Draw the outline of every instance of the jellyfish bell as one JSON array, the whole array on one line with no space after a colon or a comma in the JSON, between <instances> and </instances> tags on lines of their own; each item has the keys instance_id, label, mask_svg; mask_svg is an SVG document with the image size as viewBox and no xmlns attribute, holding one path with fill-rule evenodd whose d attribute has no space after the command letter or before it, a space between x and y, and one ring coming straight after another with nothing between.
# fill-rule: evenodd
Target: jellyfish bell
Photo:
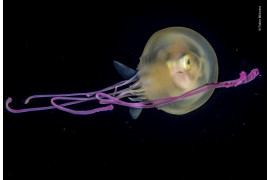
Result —
<instances>
[{"instance_id":1,"label":"jellyfish bell","mask_svg":"<svg viewBox=\"0 0 270 180\"><path fill-rule=\"evenodd\" d=\"M239 79L222 82L217 82L218 74L218 66L216 54L211 46L203 36L196 32L190 29L182 27L170 27L159 31L153 34L147 43L141 56L137 71L130 68L119 62L114 61L114 66L120 74L125 80L98 91L82 93L62 94L34 95L27 98L24 104L27 104L34 99L43 98L50 98L50 105L43 107L31 107L23 109L14 109L9 106L13 99L8 98L6 102L6 109L13 113L20 113L53 109L58 109L72 114L87 115L103 111L113 110L113 104L129 107L130 114L133 119L137 119L144 108L157 108L171 114L180 115L193 111L205 103L211 96L215 88L229 87L233 87L250 82L259 75L259 69L253 69L248 75L242 71L240 75ZM98 100L101 105L107 105L98 108L87 110L75 110L69 107L75 104L83 103L92 100ZM129 99L128 103L125 99Z\"/></svg>"},{"instance_id":2,"label":"jellyfish bell","mask_svg":"<svg viewBox=\"0 0 270 180\"><path fill-rule=\"evenodd\" d=\"M204 37L198 33L190 29L182 27L169 27L171 28L166 28L154 33L147 43L142 54L138 68L138 73L140 80L139 80L145 93L143 95L145 99L153 100L165 97L172 97L180 95L204 84L211 82L217 82L218 74L218 64L216 55L212 47ZM178 115L190 112L204 104L210 97L214 90L214 89L186 98L178 100L174 102L162 105L158 108L169 113Z\"/></svg>"}]
</instances>

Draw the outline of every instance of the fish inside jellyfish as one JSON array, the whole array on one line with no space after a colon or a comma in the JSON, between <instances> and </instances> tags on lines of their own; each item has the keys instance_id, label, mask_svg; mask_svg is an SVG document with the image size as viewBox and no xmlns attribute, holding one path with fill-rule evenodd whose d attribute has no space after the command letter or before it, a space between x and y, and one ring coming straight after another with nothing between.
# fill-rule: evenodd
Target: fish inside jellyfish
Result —
<instances>
[{"instance_id":1,"label":"fish inside jellyfish","mask_svg":"<svg viewBox=\"0 0 270 180\"><path fill-rule=\"evenodd\" d=\"M148 41L140 58L140 62L136 71L114 60L114 65L117 70L125 80L104 89L93 92L65 94L34 95L27 98L24 104L29 104L31 100L39 98L50 98L49 105L44 107L33 107L22 109L14 109L9 106L13 99L7 98L6 105L7 110L13 113L23 113L25 112L58 109L69 113L81 115L87 115L103 111L113 110L115 104L130 107L130 114L133 119L137 119L143 108L157 108L171 114L179 115L188 113L202 106L210 97L216 88L228 88L233 87L250 82L259 74L259 69L253 69L248 75L242 71L238 79L221 82L217 82L218 76L218 63L216 55L212 47L204 37L198 33L188 28L182 27L169 27L154 33ZM81 103L94 100L97 100L101 106L94 109L86 110L78 110L72 109L72 105Z\"/></svg>"}]
</instances>

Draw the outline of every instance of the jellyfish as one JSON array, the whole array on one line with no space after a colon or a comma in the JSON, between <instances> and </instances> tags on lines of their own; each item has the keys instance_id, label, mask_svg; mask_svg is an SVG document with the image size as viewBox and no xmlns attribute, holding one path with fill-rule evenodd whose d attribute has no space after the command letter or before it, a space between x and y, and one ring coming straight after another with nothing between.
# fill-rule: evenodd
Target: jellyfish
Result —
<instances>
[{"instance_id":1,"label":"jellyfish","mask_svg":"<svg viewBox=\"0 0 270 180\"><path fill-rule=\"evenodd\" d=\"M58 109L72 114L83 115L88 115L99 112L113 110L114 105L119 105L129 107L130 114L133 119L137 119L144 108L157 108L167 113L178 115L186 114L202 106L210 97L216 88L228 88L233 87L250 82L259 75L259 71L256 67L247 75L243 70L238 79L221 82L217 82L218 76L218 64L217 57L213 48L203 36L191 29L183 27L170 27L158 31L151 36L146 45L140 58L137 71L117 61L112 61L115 67L124 80L106 88L96 91L83 93L61 94L33 95L26 99L25 104L27 104L34 99L41 98L50 98L49 105L44 107L33 107L22 109L14 109L9 106L12 100L9 96L6 102L6 109L13 113L21 113L33 111L38 111L54 109ZM87 101L97 100L101 106L90 110L77 110L72 108L72 105L87 102Z\"/></svg>"}]
</instances>

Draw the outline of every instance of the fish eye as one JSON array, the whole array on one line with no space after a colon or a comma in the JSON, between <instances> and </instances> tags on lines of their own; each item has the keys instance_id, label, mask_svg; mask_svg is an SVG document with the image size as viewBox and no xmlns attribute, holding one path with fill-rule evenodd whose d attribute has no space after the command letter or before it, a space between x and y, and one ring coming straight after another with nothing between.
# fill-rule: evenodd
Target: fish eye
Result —
<instances>
[{"instance_id":1,"label":"fish eye","mask_svg":"<svg viewBox=\"0 0 270 180\"><path fill-rule=\"evenodd\" d=\"M189 55L185 55L184 58L184 67L188 70L192 69L191 68L192 63L191 62L191 57Z\"/></svg>"}]
</instances>

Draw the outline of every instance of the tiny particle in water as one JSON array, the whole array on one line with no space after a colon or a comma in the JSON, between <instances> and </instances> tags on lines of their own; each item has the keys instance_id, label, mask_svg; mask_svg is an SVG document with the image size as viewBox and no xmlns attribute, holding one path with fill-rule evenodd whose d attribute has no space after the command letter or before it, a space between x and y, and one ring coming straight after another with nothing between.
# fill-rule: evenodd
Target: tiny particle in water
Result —
<instances>
[{"instance_id":1,"label":"tiny particle in water","mask_svg":"<svg viewBox=\"0 0 270 180\"><path fill-rule=\"evenodd\" d=\"M66 128L63 128L63 131L66 131Z\"/></svg>"},{"instance_id":2,"label":"tiny particle in water","mask_svg":"<svg viewBox=\"0 0 270 180\"><path fill-rule=\"evenodd\" d=\"M237 47L235 51L238 52L238 51Z\"/></svg>"},{"instance_id":3,"label":"tiny particle in water","mask_svg":"<svg viewBox=\"0 0 270 180\"><path fill-rule=\"evenodd\" d=\"M203 133L206 133L206 129L204 127L203 129Z\"/></svg>"},{"instance_id":4,"label":"tiny particle in water","mask_svg":"<svg viewBox=\"0 0 270 180\"><path fill-rule=\"evenodd\" d=\"M28 48L29 46L28 42L27 44L26 42L24 45L25 48Z\"/></svg>"},{"instance_id":5,"label":"tiny particle in water","mask_svg":"<svg viewBox=\"0 0 270 180\"><path fill-rule=\"evenodd\" d=\"M245 123L243 123L243 126L245 126Z\"/></svg>"}]
</instances>

